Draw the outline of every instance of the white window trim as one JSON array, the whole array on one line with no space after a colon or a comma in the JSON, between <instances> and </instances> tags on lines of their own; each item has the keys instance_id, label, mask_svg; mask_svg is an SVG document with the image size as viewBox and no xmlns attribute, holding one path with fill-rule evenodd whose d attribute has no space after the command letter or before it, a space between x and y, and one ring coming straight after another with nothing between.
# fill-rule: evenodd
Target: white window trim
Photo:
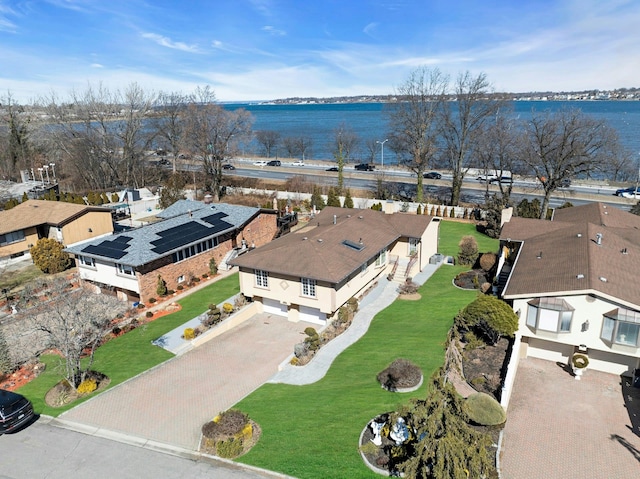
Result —
<instances>
[{"instance_id":1,"label":"white window trim","mask_svg":"<svg viewBox=\"0 0 640 479\"><path fill-rule=\"evenodd\" d=\"M96 270L95 259L93 258L80 255L76 258L78 258L78 262L80 267Z\"/></svg>"},{"instance_id":2,"label":"white window trim","mask_svg":"<svg viewBox=\"0 0 640 479\"><path fill-rule=\"evenodd\" d=\"M119 276L130 277L135 277L135 272L132 266L116 263L116 269L117 273Z\"/></svg>"},{"instance_id":3,"label":"white window trim","mask_svg":"<svg viewBox=\"0 0 640 479\"><path fill-rule=\"evenodd\" d=\"M527 307L526 325L537 332L542 332L560 334L569 334L573 325L574 310L558 309L553 309L544 305L538 305L528 304ZM568 313L572 316L569 322L569 330L562 330L563 315ZM556 329L550 329L549 326L554 321L555 321ZM535 315L531 313L535 311ZM551 317L555 314L555 318Z\"/></svg>"},{"instance_id":4,"label":"white window trim","mask_svg":"<svg viewBox=\"0 0 640 479\"><path fill-rule=\"evenodd\" d=\"M380 252L376 259L375 263L375 267L378 268L386 266L387 260L387 250L386 248L381 251Z\"/></svg>"},{"instance_id":5,"label":"white window trim","mask_svg":"<svg viewBox=\"0 0 640 479\"><path fill-rule=\"evenodd\" d=\"M317 298L317 280L310 278L306 278L302 277L301 280L301 296L311 298ZM304 291L307 290L307 292Z\"/></svg>"},{"instance_id":6,"label":"white window trim","mask_svg":"<svg viewBox=\"0 0 640 479\"><path fill-rule=\"evenodd\" d=\"M259 288L268 289L269 287L269 275L267 271L261 270L254 270L255 284L255 286Z\"/></svg>"},{"instance_id":7,"label":"white window trim","mask_svg":"<svg viewBox=\"0 0 640 479\"><path fill-rule=\"evenodd\" d=\"M600 335L601 339L610 343L614 345L631 347L640 348L640 332L638 333L637 340L635 345L625 341L619 341L618 338L621 337L625 338L625 335L620 335L618 330L621 324L630 325L640 328L640 324L628 321L617 319L610 318L606 316L603 319L603 324ZM605 332L605 326L607 320L612 321L612 327L610 333L610 337L602 337Z\"/></svg>"}]
</instances>

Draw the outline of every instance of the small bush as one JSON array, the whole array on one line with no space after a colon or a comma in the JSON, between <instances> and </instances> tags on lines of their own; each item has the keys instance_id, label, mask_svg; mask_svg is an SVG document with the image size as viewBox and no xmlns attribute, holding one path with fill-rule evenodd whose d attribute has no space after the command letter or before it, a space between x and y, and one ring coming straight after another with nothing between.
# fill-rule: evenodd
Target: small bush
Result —
<instances>
[{"instance_id":1,"label":"small bush","mask_svg":"<svg viewBox=\"0 0 640 479\"><path fill-rule=\"evenodd\" d=\"M290 364L294 366L297 366L299 364L299 360L298 357L294 356L290 361Z\"/></svg>"},{"instance_id":2,"label":"small bush","mask_svg":"<svg viewBox=\"0 0 640 479\"><path fill-rule=\"evenodd\" d=\"M148 319L149 318L153 317L153 312L151 311L147 311L145 315Z\"/></svg>"},{"instance_id":3,"label":"small bush","mask_svg":"<svg viewBox=\"0 0 640 479\"><path fill-rule=\"evenodd\" d=\"M150 303L152 304L157 302L156 298L150 298L149 300L149 304Z\"/></svg>"},{"instance_id":4,"label":"small bush","mask_svg":"<svg viewBox=\"0 0 640 479\"><path fill-rule=\"evenodd\" d=\"M181 284L180 283L177 287L178 292L179 291L182 291L184 288L185 287Z\"/></svg>"},{"instance_id":5,"label":"small bush","mask_svg":"<svg viewBox=\"0 0 640 479\"><path fill-rule=\"evenodd\" d=\"M490 272L494 267L497 261L497 255L494 253L485 253L480 256L479 264L481 268L486 272Z\"/></svg>"},{"instance_id":6,"label":"small bush","mask_svg":"<svg viewBox=\"0 0 640 479\"><path fill-rule=\"evenodd\" d=\"M172 295L176 292L174 290L170 289L167 290L167 295Z\"/></svg>"},{"instance_id":7,"label":"small bush","mask_svg":"<svg viewBox=\"0 0 640 479\"><path fill-rule=\"evenodd\" d=\"M241 411L236 409L230 409L215 417L213 420L205 424L202 428L202 433L205 437L214 439L228 437L241 433L243 429L249 421L249 417Z\"/></svg>"},{"instance_id":8,"label":"small bush","mask_svg":"<svg viewBox=\"0 0 640 479\"><path fill-rule=\"evenodd\" d=\"M121 332L122 331L120 327L116 326L112 328L112 333L114 336L118 336Z\"/></svg>"},{"instance_id":9,"label":"small bush","mask_svg":"<svg viewBox=\"0 0 640 479\"><path fill-rule=\"evenodd\" d=\"M234 307L232 304L228 303L224 303L223 306L223 311L227 314L229 314L233 312L234 311Z\"/></svg>"},{"instance_id":10,"label":"small bush","mask_svg":"<svg viewBox=\"0 0 640 479\"><path fill-rule=\"evenodd\" d=\"M216 442L216 449L217 455L223 458L234 458L240 455L243 451L243 441L238 438L230 438L223 441Z\"/></svg>"},{"instance_id":11,"label":"small bush","mask_svg":"<svg viewBox=\"0 0 640 479\"><path fill-rule=\"evenodd\" d=\"M347 302L348 307L354 312L354 313L358 311L358 301L355 297L351 297Z\"/></svg>"},{"instance_id":12,"label":"small bush","mask_svg":"<svg viewBox=\"0 0 640 479\"><path fill-rule=\"evenodd\" d=\"M186 340L191 340L195 338L195 332L193 328L185 328L183 335L183 338Z\"/></svg>"},{"instance_id":13,"label":"small bush","mask_svg":"<svg viewBox=\"0 0 640 479\"><path fill-rule=\"evenodd\" d=\"M202 278L205 279L206 279L210 276L209 275L208 273L204 273L203 275L202 273Z\"/></svg>"},{"instance_id":14,"label":"small bush","mask_svg":"<svg viewBox=\"0 0 640 479\"><path fill-rule=\"evenodd\" d=\"M464 404L466 412L470 420L479 425L488 426L494 426L504 423L506 419L506 412L499 402L489 395L485 393L476 393L471 395L466 399Z\"/></svg>"},{"instance_id":15,"label":"small bush","mask_svg":"<svg viewBox=\"0 0 640 479\"><path fill-rule=\"evenodd\" d=\"M468 235L463 237L459 243L459 247L458 260L459 264L464 265L473 265L475 262L479 254L477 241L474 236Z\"/></svg>"},{"instance_id":16,"label":"small bush","mask_svg":"<svg viewBox=\"0 0 640 479\"><path fill-rule=\"evenodd\" d=\"M218 269L215 258L212 257L209 262L209 266L210 274L212 275L216 275L218 270Z\"/></svg>"},{"instance_id":17,"label":"small bush","mask_svg":"<svg viewBox=\"0 0 640 479\"><path fill-rule=\"evenodd\" d=\"M157 282L156 293L160 296L166 296L167 292L167 288L166 283L160 274L158 274L157 278Z\"/></svg>"},{"instance_id":18,"label":"small bush","mask_svg":"<svg viewBox=\"0 0 640 479\"><path fill-rule=\"evenodd\" d=\"M77 390L78 394L84 395L85 394L89 394L93 392L97 389L97 383L95 379L87 379L83 381L82 381L78 387Z\"/></svg>"},{"instance_id":19,"label":"small bush","mask_svg":"<svg viewBox=\"0 0 640 479\"><path fill-rule=\"evenodd\" d=\"M307 336L304 341L308 347L310 351L316 351L320 346L320 339L318 334L316 330L311 327L307 327L304 331Z\"/></svg>"},{"instance_id":20,"label":"small bush","mask_svg":"<svg viewBox=\"0 0 640 479\"><path fill-rule=\"evenodd\" d=\"M406 278L405 283L402 284L399 288L400 294L407 295L416 294L418 290L419 286L415 283L413 282L411 278Z\"/></svg>"},{"instance_id":21,"label":"small bush","mask_svg":"<svg viewBox=\"0 0 640 479\"><path fill-rule=\"evenodd\" d=\"M422 377L422 373L419 367L405 359L400 358L395 360L385 369L377 375L377 379L384 388L392 391L401 388L406 388L416 386Z\"/></svg>"},{"instance_id":22,"label":"small bush","mask_svg":"<svg viewBox=\"0 0 640 479\"><path fill-rule=\"evenodd\" d=\"M140 303L137 305L137 309L144 309L145 307L146 306L142 303Z\"/></svg>"}]
</instances>

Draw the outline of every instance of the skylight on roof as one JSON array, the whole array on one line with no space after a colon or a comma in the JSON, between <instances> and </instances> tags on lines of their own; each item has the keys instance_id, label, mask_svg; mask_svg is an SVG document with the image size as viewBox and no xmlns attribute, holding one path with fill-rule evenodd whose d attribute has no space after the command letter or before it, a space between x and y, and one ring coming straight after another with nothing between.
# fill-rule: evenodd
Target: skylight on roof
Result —
<instances>
[{"instance_id":1,"label":"skylight on roof","mask_svg":"<svg viewBox=\"0 0 640 479\"><path fill-rule=\"evenodd\" d=\"M364 249L365 245L361 242L363 241L357 242L358 243L348 240L343 240L342 244L356 251L360 251Z\"/></svg>"}]
</instances>

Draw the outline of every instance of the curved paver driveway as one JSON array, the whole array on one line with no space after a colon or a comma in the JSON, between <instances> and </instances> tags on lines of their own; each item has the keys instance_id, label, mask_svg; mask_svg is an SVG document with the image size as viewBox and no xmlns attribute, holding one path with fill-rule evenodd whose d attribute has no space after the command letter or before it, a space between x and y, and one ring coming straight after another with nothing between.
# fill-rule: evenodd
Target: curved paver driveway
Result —
<instances>
[{"instance_id":1,"label":"curved paver driveway","mask_svg":"<svg viewBox=\"0 0 640 479\"><path fill-rule=\"evenodd\" d=\"M62 414L58 419L98 429L102 429L192 450L197 450L201 426L219 412L227 409L261 385L277 372L277 367L293 350L294 344L301 341L304 329L310 325L304 322L292 323L281 317L262 314L254 317L230 331L180 356L174 358Z\"/></svg>"}]
</instances>

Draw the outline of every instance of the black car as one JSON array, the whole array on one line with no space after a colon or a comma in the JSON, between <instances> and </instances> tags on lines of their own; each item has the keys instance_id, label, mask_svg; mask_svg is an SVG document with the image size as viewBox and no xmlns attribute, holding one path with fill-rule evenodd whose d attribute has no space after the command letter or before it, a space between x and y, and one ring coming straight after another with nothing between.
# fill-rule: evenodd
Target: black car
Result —
<instances>
[{"instance_id":1,"label":"black car","mask_svg":"<svg viewBox=\"0 0 640 479\"><path fill-rule=\"evenodd\" d=\"M374 165L364 163L366 164L356 164L354 168L358 171L374 171L375 167Z\"/></svg>"},{"instance_id":2,"label":"black car","mask_svg":"<svg viewBox=\"0 0 640 479\"><path fill-rule=\"evenodd\" d=\"M325 170L326 171L333 172L337 172L339 171L338 167L330 167Z\"/></svg>"},{"instance_id":3,"label":"black car","mask_svg":"<svg viewBox=\"0 0 640 479\"><path fill-rule=\"evenodd\" d=\"M434 179L438 180L442 178L442 176L440 173L433 171L429 172L425 172L423 175L423 178L428 179Z\"/></svg>"},{"instance_id":4,"label":"black car","mask_svg":"<svg viewBox=\"0 0 640 479\"><path fill-rule=\"evenodd\" d=\"M267 163L267 166L274 166L278 167L281 166L281 161L279 160L272 160Z\"/></svg>"},{"instance_id":5,"label":"black car","mask_svg":"<svg viewBox=\"0 0 640 479\"><path fill-rule=\"evenodd\" d=\"M0 389L0 435L6 433L11 432L30 422L34 416L34 411L31 402L21 395L4 389Z\"/></svg>"},{"instance_id":6,"label":"black car","mask_svg":"<svg viewBox=\"0 0 640 479\"><path fill-rule=\"evenodd\" d=\"M232 164L226 163L227 164L223 164L222 168L226 170L235 170L236 168Z\"/></svg>"}]
</instances>

